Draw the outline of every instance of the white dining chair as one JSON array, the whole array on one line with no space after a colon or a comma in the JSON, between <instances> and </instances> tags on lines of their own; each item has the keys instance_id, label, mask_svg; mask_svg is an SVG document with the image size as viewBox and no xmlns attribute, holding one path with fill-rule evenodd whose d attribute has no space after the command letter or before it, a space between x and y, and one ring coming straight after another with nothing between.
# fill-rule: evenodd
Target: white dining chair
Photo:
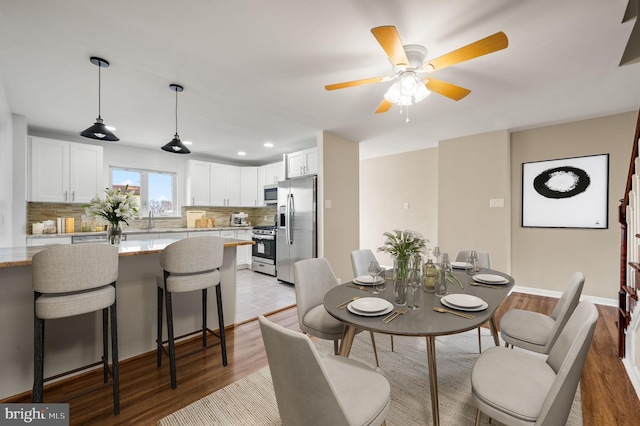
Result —
<instances>
[{"instance_id":1,"label":"white dining chair","mask_svg":"<svg viewBox=\"0 0 640 426\"><path fill-rule=\"evenodd\" d=\"M506 425L532 425L549 426L566 424L598 319L598 310L589 300L580 303L553 345L546 359L524 351L516 351L501 347L491 347L481 354L474 364L471 375L472 396L477 407L476 425L480 424L482 413Z\"/></svg>"},{"instance_id":2,"label":"white dining chair","mask_svg":"<svg viewBox=\"0 0 640 426\"><path fill-rule=\"evenodd\" d=\"M577 272L572 275L566 288L550 316L532 311L517 309L513 309L504 313L500 321L500 335L505 342L505 346L511 345L547 355L578 304L585 280L584 274Z\"/></svg>"},{"instance_id":3,"label":"white dining chair","mask_svg":"<svg viewBox=\"0 0 640 426\"><path fill-rule=\"evenodd\" d=\"M368 269L371 262L377 260L372 250L368 249L359 249L351 252L351 260L354 277L356 277L369 274ZM391 351L394 352L394 338L392 334L390 337L391 347Z\"/></svg>"},{"instance_id":4,"label":"white dining chair","mask_svg":"<svg viewBox=\"0 0 640 426\"><path fill-rule=\"evenodd\" d=\"M295 332L270 321L263 316L258 317L267 356L279 413L283 425L350 425L384 425L386 416L390 406L390 386L388 380L381 374L361 362L345 357L332 355L324 357L319 354L309 338L302 333Z\"/></svg>"},{"instance_id":5,"label":"white dining chair","mask_svg":"<svg viewBox=\"0 0 640 426\"><path fill-rule=\"evenodd\" d=\"M338 355L338 341L342 338L345 331L345 324L331 316L326 310L323 303L324 295L332 288L338 285L337 279L328 261L324 258L311 258L294 263L294 285L296 297L296 304L300 329L304 332L323 339L334 341L334 353ZM379 364L374 334L370 332L376 366Z\"/></svg>"},{"instance_id":6,"label":"white dining chair","mask_svg":"<svg viewBox=\"0 0 640 426\"><path fill-rule=\"evenodd\" d=\"M491 257L489 252L485 251L475 250L478 256L477 266L481 268L491 269ZM466 262L469 258L470 252L474 249L462 249L457 251L455 259L456 262ZM478 327L477 331L478 337L478 342L479 352L482 352L481 331L481 327Z\"/></svg>"}]
</instances>

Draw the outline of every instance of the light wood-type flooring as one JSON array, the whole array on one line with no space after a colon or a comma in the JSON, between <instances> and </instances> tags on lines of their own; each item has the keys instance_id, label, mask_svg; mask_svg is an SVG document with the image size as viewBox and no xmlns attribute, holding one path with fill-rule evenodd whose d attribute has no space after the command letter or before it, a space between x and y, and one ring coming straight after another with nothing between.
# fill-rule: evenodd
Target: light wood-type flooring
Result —
<instances>
[{"instance_id":1,"label":"light wood-type flooring","mask_svg":"<svg viewBox=\"0 0 640 426\"><path fill-rule=\"evenodd\" d=\"M159 419L250 373L267 365L267 361L257 321L249 321L227 331L229 364L222 368L219 346L180 360L177 367L178 386L176 390L171 390L169 380L168 361L163 362L161 369L156 367L155 352L121 362L121 415L113 416L110 387L70 401L71 424L120 425L153 425ZM640 403L617 355L616 309L610 307L598 306L600 317L581 381L584 426L623 425L637 425L640 418ZM102 374L91 373L45 387L45 402L59 401L81 389L100 382ZM513 293L505 301L497 313L498 321L504 310L518 308L550 313L557 300L543 297ZM288 308L270 315L270 319L294 330L298 330L296 308ZM23 394L1 402L29 402L30 394ZM189 349L198 343L189 342L178 347L179 353Z\"/></svg>"}]
</instances>

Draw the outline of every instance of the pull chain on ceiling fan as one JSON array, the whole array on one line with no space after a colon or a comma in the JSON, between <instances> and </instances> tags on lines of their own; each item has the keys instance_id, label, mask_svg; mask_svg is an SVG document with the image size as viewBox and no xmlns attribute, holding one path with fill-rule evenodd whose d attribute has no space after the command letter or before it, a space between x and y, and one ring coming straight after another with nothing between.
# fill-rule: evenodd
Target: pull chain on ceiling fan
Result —
<instances>
[{"instance_id":1,"label":"pull chain on ceiling fan","mask_svg":"<svg viewBox=\"0 0 640 426\"><path fill-rule=\"evenodd\" d=\"M376 77L328 85L324 88L329 91L363 85L391 81L395 81L385 94L375 113L382 113L388 111L394 104L407 107L424 99L432 92L440 94L453 100L458 101L467 96L471 91L465 88L426 76L427 74L482 56L504 49L508 46L508 38L502 31L450 52L437 58L426 61L427 49L419 45L403 45L395 26L381 26L371 29L372 33L387 55L393 66L394 76Z\"/></svg>"}]
</instances>

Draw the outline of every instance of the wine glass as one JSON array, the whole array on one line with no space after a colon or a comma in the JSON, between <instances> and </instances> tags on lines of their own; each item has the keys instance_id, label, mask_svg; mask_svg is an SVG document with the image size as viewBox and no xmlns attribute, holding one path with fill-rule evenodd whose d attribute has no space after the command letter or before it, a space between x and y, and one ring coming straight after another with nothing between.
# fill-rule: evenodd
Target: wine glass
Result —
<instances>
[{"instance_id":1,"label":"wine glass","mask_svg":"<svg viewBox=\"0 0 640 426\"><path fill-rule=\"evenodd\" d=\"M467 261L468 265L466 266L467 270L467 274L473 276L477 272L478 256L477 251L473 250L471 250L469 254L469 257Z\"/></svg>"},{"instance_id":2,"label":"wine glass","mask_svg":"<svg viewBox=\"0 0 640 426\"><path fill-rule=\"evenodd\" d=\"M378 294L381 292L380 291L377 285L377 278L381 271L381 267L377 261L371 261L369 265L368 271L369 273L372 277L372 285L370 293L373 294Z\"/></svg>"},{"instance_id":3,"label":"wine glass","mask_svg":"<svg viewBox=\"0 0 640 426\"><path fill-rule=\"evenodd\" d=\"M439 258L441 254L441 252L439 246L435 246L432 251L434 256L435 256L435 263L438 264L439 262Z\"/></svg>"},{"instance_id":4,"label":"wine glass","mask_svg":"<svg viewBox=\"0 0 640 426\"><path fill-rule=\"evenodd\" d=\"M422 308L417 304L416 299L416 293L417 293L421 283L420 274L418 270L413 269L409 271L407 283L409 287L412 290L411 303L407 303L407 308L414 310L418 310Z\"/></svg>"}]
</instances>

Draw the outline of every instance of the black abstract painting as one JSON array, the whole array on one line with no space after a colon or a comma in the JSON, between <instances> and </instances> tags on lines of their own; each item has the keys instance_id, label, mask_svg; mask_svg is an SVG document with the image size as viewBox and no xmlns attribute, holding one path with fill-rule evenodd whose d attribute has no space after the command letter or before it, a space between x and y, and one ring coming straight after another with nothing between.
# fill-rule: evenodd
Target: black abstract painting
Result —
<instances>
[{"instance_id":1,"label":"black abstract painting","mask_svg":"<svg viewBox=\"0 0 640 426\"><path fill-rule=\"evenodd\" d=\"M550 227L606 229L608 225L608 174L609 154L597 155L527 163L523 163L522 174L522 227Z\"/></svg>"}]
</instances>

